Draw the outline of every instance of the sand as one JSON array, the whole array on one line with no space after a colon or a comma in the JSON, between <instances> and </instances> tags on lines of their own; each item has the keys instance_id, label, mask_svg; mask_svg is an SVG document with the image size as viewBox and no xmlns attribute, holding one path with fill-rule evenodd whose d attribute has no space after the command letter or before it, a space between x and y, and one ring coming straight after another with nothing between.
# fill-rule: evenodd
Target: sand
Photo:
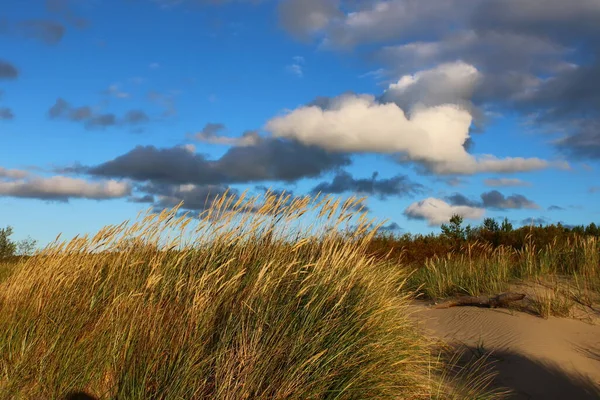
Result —
<instances>
[{"instance_id":1,"label":"sand","mask_svg":"<svg viewBox=\"0 0 600 400\"><path fill-rule=\"evenodd\" d=\"M429 334L457 347L466 346L471 353L492 352L490 359L493 363L493 368L498 374L494 382L495 386L509 388L512 392L508 399L600 399L600 324L587 323L576 319L550 317L546 320L536 316L511 310L468 307L459 307L447 309L434 309L424 303L414 303L415 318L423 329Z\"/></svg>"}]
</instances>

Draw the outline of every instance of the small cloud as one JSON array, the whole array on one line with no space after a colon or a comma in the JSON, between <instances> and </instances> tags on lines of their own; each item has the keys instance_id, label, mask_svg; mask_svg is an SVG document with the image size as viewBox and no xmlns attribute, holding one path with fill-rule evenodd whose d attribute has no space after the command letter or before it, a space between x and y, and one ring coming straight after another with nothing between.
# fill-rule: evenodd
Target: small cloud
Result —
<instances>
[{"instance_id":1,"label":"small cloud","mask_svg":"<svg viewBox=\"0 0 600 400\"><path fill-rule=\"evenodd\" d=\"M8 62L1 59L0 60L0 79L15 79L18 77L19 73L18 69L15 66Z\"/></svg>"},{"instance_id":2,"label":"small cloud","mask_svg":"<svg viewBox=\"0 0 600 400\"><path fill-rule=\"evenodd\" d=\"M162 117L172 117L176 115L177 111L175 103L175 96L180 93L172 91L167 94L155 91L150 91L147 96L150 101L157 104L163 108Z\"/></svg>"},{"instance_id":3,"label":"small cloud","mask_svg":"<svg viewBox=\"0 0 600 400\"><path fill-rule=\"evenodd\" d=\"M0 22L0 34L8 35L13 37L36 40L48 45L55 45L62 41L67 29L62 23L49 19L28 19L26 20L10 22L6 20ZM80 26L73 24L78 28L82 28L85 26ZM77 22L73 20L68 22Z\"/></svg>"},{"instance_id":4,"label":"small cloud","mask_svg":"<svg viewBox=\"0 0 600 400\"><path fill-rule=\"evenodd\" d=\"M211 144L233 146L241 147L248 146L254 146L259 142L260 138L256 131L247 131L243 133L241 137L227 137L220 134L226 130L225 125L220 123L207 123L201 131L192 136L193 139L199 141Z\"/></svg>"},{"instance_id":5,"label":"small cloud","mask_svg":"<svg viewBox=\"0 0 600 400\"><path fill-rule=\"evenodd\" d=\"M139 110L129 110L125 115L122 120L122 122L126 124L135 125L148 122L150 119L148 115L143 111Z\"/></svg>"},{"instance_id":6,"label":"small cloud","mask_svg":"<svg viewBox=\"0 0 600 400\"><path fill-rule=\"evenodd\" d=\"M128 198L127 201L133 203L154 203L155 199L153 195L147 194L146 195L138 196L133 196Z\"/></svg>"},{"instance_id":7,"label":"small cloud","mask_svg":"<svg viewBox=\"0 0 600 400\"><path fill-rule=\"evenodd\" d=\"M65 114L70 108L69 104L63 99L62 98L58 98L55 102L55 104L48 110L48 114L50 118L57 118L65 115Z\"/></svg>"},{"instance_id":8,"label":"small cloud","mask_svg":"<svg viewBox=\"0 0 600 400\"><path fill-rule=\"evenodd\" d=\"M207 123L202 130L202 131L196 135L202 138L205 138L217 136L217 135L225 130L225 125L221 123Z\"/></svg>"},{"instance_id":9,"label":"small cloud","mask_svg":"<svg viewBox=\"0 0 600 400\"><path fill-rule=\"evenodd\" d=\"M104 93L110 96L122 99L130 97L130 93L120 90L118 84L113 84L108 87L108 89Z\"/></svg>"},{"instance_id":10,"label":"small cloud","mask_svg":"<svg viewBox=\"0 0 600 400\"><path fill-rule=\"evenodd\" d=\"M514 209L539 209L540 207L534 202L528 199L524 196L520 194L515 194L508 196L506 196L495 190L481 194L481 201L469 199L469 198L459 193L454 194L445 198L454 206L465 206L499 210Z\"/></svg>"},{"instance_id":11,"label":"small cloud","mask_svg":"<svg viewBox=\"0 0 600 400\"><path fill-rule=\"evenodd\" d=\"M436 182L440 182L452 187L456 187L463 186L467 185L469 182L465 179L458 177L447 178L443 177L434 178Z\"/></svg>"},{"instance_id":12,"label":"small cloud","mask_svg":"<svg viewBox=\"0 0 600 400\"><path fill-rule=\"evenodd\" d=\"M74 8L72 7L76 1L66 0L45 0L47 10L51 12L59 15L63 18L70 24L79 29L84 29L89 27L90 21L76 14Z\"/></svg>"},{"instance_id":13,"label":"small cloud","mask_svg":"<svg viewBox=\"0 0 600 400\"><path fill-rule=\"evenodd\" d=\"M459 193L455 193L455 194L445 197L445 200L449 202L452 206L466 206L480 208L485 208L482 202L475 200L473 200L464 195Z\"/></svg>"},{"instance_id":14,"label":"small cloud","mask_svg":"<svg viewBox=\"0 0 600 400\"><path fill-rule=\"evenodd\" d=\"M68 102L61 98L58 98L53 106L48 110L48 114L51 119L64 119L73 122L83 123L87 129L102 128L123 125L127 126L136 125L148 122L150 118L144 111L138 110L129 110L121 119L112 113L96 114L90 106L72 107Z\"/></svg>"},{"instance_id":15,"label":"small cloud","mask_svg":"<svg viewBox=\"0 0 600 400\"><path fill-rule=\"evenodd\" d=\"M94 182L62 176L53 176L48 178L40 177L32 177L28 179L17 177L13 180L5 181L0 181L0 197L6 197L25 198L52 201L67 202L73 198L100 200L106 200L125 197L131 195L131 187L129 183L113 180L94 181Z\"/></svg>"},{"instance_id":16,"label":"small cloud","mask_svg":"<svg viewBox=\"0 0 600 400\"><path fill-rule=\"evenodd\" d=\"M85 124L87 128L103 128L117 125L117 119L115 115L111 113L104 114L94 115L87 119Z\"/></svg>"},{"instance_id":17,"label":"small cloud","mask_svg":"<svg viewBox=\"0 0 600 400\"><path fill-rule=\"evenodd\" d=\"M62 24L53 21L45 20L26 20L16 24L16 29L18 34L24 37L38 40L51 45L59 43L64 36L66 29Z\"/></svg>"},{"instance_id":18,"label":"small cloud","mask_svg":"<svg viewBox=\"0 0 600 400\"><path fill-rule=\"evenodd\" d=\"M519 187L527 186L531 186L531 183L515 178L493 178L484 180L485 185L492 187L500 187L521 186Z\"/></svg>"},{"instance_id":19,"label":"small cloud","mask_svg":"<svg viewBox=\"0 0 600 400\"><path fill-rule=\"evenodd\" d=\"M392 222L387 225L385 225L379 228L380 231L389 232L397 232L402 231L402 229L399 224L395 223L397 222Z\"/></svg>"},{"instance_id":20,"label":"small cloud","mask_svg":"<svg viewBox=\"0 0 600 400\"><path fill-rule=\"evenodd\" d=\"M524 196L519 194L514 194L509 196L505 196L497 191L491 191L481 195L484 207L488 208L505 210L503 209L539 209L540 207L535 203Z\"/></svg>"},{"instance_id":21,"label":"small cloud","mask_svg":"<svg viewBox=\"0 0 600 400\"><path fill-rule=\"evenodd\" d=\"M548 207L548 211L560 211L565 210L565 208L555 205L550 205L552 206Z\"/></svg>"},{"instance_id":22,"label":"small cloud","mask_svg":"<svg viewBox=\"0 0 600 400\"><path fill-rule=\"evenodd\" d=\"M422 192L424 188L421 184L414 182L406 175L397 175L391 178L378 179L378 172L374 172L370 178L354 178L350 173L343 171L339 171L335 176L331 182L322 182L315 186L311 191L312 194L322 193L331 194L354 193L361 195L369 195L376 196L383 200L391 196L402 197L415 195Z\"/></svg>"},{"instance_id":23,"label":"small cloud","mask_svg":"<svg viewBox=\"0 0 600 400\"><path fill-rule=\"evenodd\" d=\"M302 78L303 76L303 67L299 64L292 64L286 66L286 70L287 72L296 76L299 78Z\"/></svg>"},{"instance_id":24,"label":"small cloud","mask_svg":"<svg viewBox=\"0 0 600 400\"><path fill-rule=\"evenodd\" d=\"M210 103L214 103L217 102L218 99L216 95L215 94L211 94L210 96L209 94L208 100Z\"/></svg>"},{"instance_id":25,"label":"small cloud","mask_svg":"<svg viewBox=\"0 0 600 400\"><path fill-rule=\"evenodd\" d=\"M70 110L69 113L69 118L74 121L83 121L88 119L92 117L93 115L91 107L87 106L84 106L76 108Z\"/></svg>"},{"instance_id":26,"label":"small cloud","mask_svg":"<svg viewBox=\"0 0 600 400\"><path fill-rule=\"evenodd\" d=\"M295 195L293 191L288 189L281 189L270 187L268 187L264 185L257 185L253 188L261 193L262 191L262 194L268 194L279 198L281 197L290 196L291 198L295 197Z\"/></svg>"},{"instance_id":27,"label":"small cloud","mask_svg":"<svg viewBox=\"0 0 600 400\"><path fill-rule=\"evenodd\" d=\"M370 71L360 75L359 74L359 78L372 78L376 80L381 80L385 78L387 74L387 71L383 68L378 68L380 69Z\"/></svg>"},{"instance_id":28,"label":"small cloud","mask_svg":"<svg viewBox=\"0 0 600 400\"><path fill-rule=\"evenodd\" d=\"M160 68L160 64L156 62L152 62L154 63L149 64L149 68L153 70L155 70Z\"/></svg>"},{"instance_id":29,"label":"small cloud","mask_svg":"<svg viewBox=\"0 0 600 400\"><path fill-rule=\"evenodd\" d=\"M527 218L520 221L521 225L526 226L533 226L544 225L548 223L550 221L546 218L544 217L538 217L536 218Z\"/></svg>"},{"instance_id":30,"label":"small cloud","mask_svg":"<svg viewBox=\"0 0 600 400\"><path fill-rule=\"evenodd\" d=\"M11 169L8 169L1 167L0 168L0 178L21 179L27 178L26 177L30 174L26 171L22 170Z\"/></svg>"},{"instance_id":31,"label":"small cloud","mask_svg":"<svg viewBox=\"0 0 600 400\"><path fill-rule=\"evenodd\" d=\"M300 56L294 56L293 59L294 62L291 64L286 66L285 68L287 72L298 77L298 78L302 78L304 74L303 69L303 65L305 65L305 61L304 57Z\"/></svg>"},{"instance_id":32,"label":"small cloud","mask_svg":"<svg viewBox=\"0 0 600 400\"><path fill-rule=\"evenodd\" d=\"M147 183L138 187L137 190L146 192L146 195L138 200L149 198L148 196L156 197L154 204L157 209L171 208L183 202L183 209L198 211L207 209L218 198L228 193L231 195L237 195L237 192L225 185L207 185L185 184L163 184Z\"/></svg>"},{"instance_id":33,"label":"small cloud","mask_svg":"<svg viewBox=\"0 0 600 400\"><path fill-rule=\"evenodd\" d=\"M460 215L464 218L474 220L479 220L485 215L485 209L477 207L451 205L440 199L434 198L429 198L412 204L405 209L404 214L408 219L423 220L428 222L429 226L438 226L448 222L452 216L456 214Z\"/></svg>"},{"instance_id":34,"label":"small cloud","mask_svg":"<svg viewBox=\"0 0 600 400\"><path fill-rule=\"evenodd\" d=\"M0 107L0 120L6 121L13 120L14 118L14 114L11 109L10 109L6 107Z\"/></svg>"},{"instance_id":35,"label":"small cloud","mask_svg":"<svg viewBox=\"0 0 600 400\"><path fill-rule=\"evenodd\" d=\"M599 193L600 191L600 186L594 186L589 189L589 193L593 194L595 193Z\"/></svg>"}]
</instances>

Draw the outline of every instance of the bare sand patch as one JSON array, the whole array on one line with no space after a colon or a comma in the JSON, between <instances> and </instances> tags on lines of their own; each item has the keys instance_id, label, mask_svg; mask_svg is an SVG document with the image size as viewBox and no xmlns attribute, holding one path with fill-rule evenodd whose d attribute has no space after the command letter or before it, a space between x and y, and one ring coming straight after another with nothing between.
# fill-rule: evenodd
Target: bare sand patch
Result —
<instances>
[{"instance_id":1,"label":"bare sand patch","mask_svg":"<svg viewBox=\"0 0 600 400\"><path fill-rule=\"evenodd\" d=\"M422 302L415 302L413 316L427 333L455 347L465 349L472 354L491 353L490 359L493 363L493 368L498 374L494 382L495 386L508 388L513 392L508 398L516 399L600 399L600 325L574 319L550 317L545 319L525 313L512 310L469 307L460 307L445 309L435 309Z\"/></svg>"}]
</instances>

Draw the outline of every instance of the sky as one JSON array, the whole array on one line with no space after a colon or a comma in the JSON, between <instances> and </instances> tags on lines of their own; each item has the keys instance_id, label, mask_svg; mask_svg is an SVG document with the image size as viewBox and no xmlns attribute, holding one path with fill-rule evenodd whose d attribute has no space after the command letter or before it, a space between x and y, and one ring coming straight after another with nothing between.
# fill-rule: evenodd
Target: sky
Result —
<instances>
[{"instance_id":1,"label":"sky","mask_svg":"<svg viewBox=\"0 0 600 400\"><path fill-rule=\"evenodd\" d=\"M61 233L65 239L135 217L141 210L170 208L182 201L185 209L198 214L219 194L261 194L268 188L303 195L321 193L339 197L364 196L370 217L385 222L385 229L400 233L433 233L454 214L461 214L468 223L477 224L487 217L510 219L515 225L560 223L574 225L600 221L600 4L598 0L184 0L3 0L0 4L0 226L13 226L16 240L30 235L44 245Z\"/></svg>"}]
</instances>

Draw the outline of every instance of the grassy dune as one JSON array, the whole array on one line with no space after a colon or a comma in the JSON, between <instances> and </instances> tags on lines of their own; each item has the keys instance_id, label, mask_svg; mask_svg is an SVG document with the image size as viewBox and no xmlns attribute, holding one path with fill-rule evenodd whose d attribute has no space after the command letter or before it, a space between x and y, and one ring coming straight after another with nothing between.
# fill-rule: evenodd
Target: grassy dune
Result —
<instances>
[{"instance_id":1,"label":"grassy dune","mask_svg":"<svg viewBox=\"0 0 600 400\"><path fill-rule=\"evenodd\" d=\"M492 398L486 391L487 376L450 379L449 369L436 344L420 335L407 315L408 291L405 285L409 272L386 260L369 257L368 246L373 234L365 217L357 215L355 199L342 204L332 199L293 199L268 196L265 200L224 197L195 221L180 215L177 210L143 216L137 222L107 227L95 236L76 238L68 243L56 242L35 256L12 265L0 264L0 399L61 399L70 391L81 390L101 399L349 399ZM304 214L316 214L315 224L304 228L298 222ZM340 235L340 228L351 221L352 227Z\"/></svg>"},{"instance_id":2,"label":"grassy dune","mask_svg":"<svg viewBox=\"0 0 600 400\"><path fill-rule=\"evenodd\" d=\"M476 295L501 293L516 288L521 292L523 284L539 288L528 292L530 310L543 317L552 315L562 317L570 316L572 307L579 306L593 310L599 309L600 299L600 240L595 237L574 237L563 244L551 243L539 249L527 243L521 251L503 246L493 248L488 245L473 243L464 246L460 251L430 258L421 266L414 266L415 273L409 278L408 287L431 299L437 299L458 294Z\"/></svg>"}]
</instances>

